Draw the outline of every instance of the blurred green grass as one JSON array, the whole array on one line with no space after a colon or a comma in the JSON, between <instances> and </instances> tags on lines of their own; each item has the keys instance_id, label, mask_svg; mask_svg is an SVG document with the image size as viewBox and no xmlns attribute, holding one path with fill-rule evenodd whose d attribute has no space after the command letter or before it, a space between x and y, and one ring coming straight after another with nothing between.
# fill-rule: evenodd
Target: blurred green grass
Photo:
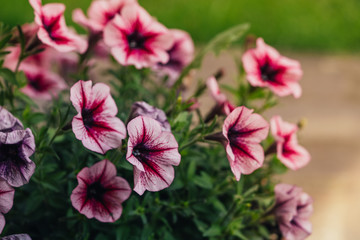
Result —
<instances>
[{"instance_id":1,"label":"blurred green grass","mask_svg":"<svg viewBox=\"0 0 360 240\"><path fill-rule=\"evenodd\" d=\"M268 44L284 49L306 51L325 51L336 52L340 51L355 52L360 51L360 0L354 0L237 0L139 0L140 4L167 27L184 29L191 34L196 43L204 43L217 33L227 28L240 23L247 22L251 24L250 33L263 37ZM0 9L0 20L13 25L33 21L33 12L27 0L13 0L11 1L2 1ZM79 7L86 10L90 4L90 0L57 0L67 5L66 16L67 22L71 25L71 13L73 9ZM44 0L45 3L57 1Z\"/></svg>"}]
</instances>

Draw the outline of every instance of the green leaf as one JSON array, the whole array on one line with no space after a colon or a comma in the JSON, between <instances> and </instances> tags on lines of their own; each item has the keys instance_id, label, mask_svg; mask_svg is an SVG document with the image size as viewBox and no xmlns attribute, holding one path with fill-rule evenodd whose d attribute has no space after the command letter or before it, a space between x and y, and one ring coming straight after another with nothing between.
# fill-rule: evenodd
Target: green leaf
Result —
<instances>
[{"instance_id":1,"label":"green leaf","mask_svg":"<svg viewBox=\"0 0 360 240\"><path fill-rule=\"evenodd\" d=\"M15 85L19 87L18 83L17 83L15 74L9 69L5 68L1 68L0 71L0 76L6 81L7 81L13 85Z\"/></svg>"},{"instance_id":2,"label":"green leaf","mask_svg":"<svg viewBox=\"0 0 360 240\"><path fill-rule=\"evenodd\" d=\"M19 88L25 87L27 85L28 81L28 80L24 72L23 71L19 71L16 75L17 85L18 83Z\"/></svg>"},{"instance_id":3,"label":"green leaf","mask_svg":"<svg viewBox=\"0 0 360 240\"><path fill-rule=\"evenodd\" d=\"M270 164L269 168L270 167L273 173L278 174L283 174L287 172L288 168L278 159L276 155L274 155L270 163Z\"/></svg>"},{"instance_id":4,"label":"green leaf","mask_svg":"<svg viewBox=\"0 0 360 240\"><path fill-rule=\"evenodd\" d=\"M194 183L198 186L202 188L208 189L212 189L213 187L212 180L210 176L204 172L203 173L202 171L200 176L195 176L194 181Z\"/></svg>"},{"instance_id":5,"label":"green leaf","mask_svg":"<svg viewBox=\"0 0 360 240\"><path fill-rule=\"evenodd\" d=\"M205 237L215 237L221 235L221 227L217 225L212 225L209 229L204 232L203 235Z\"/></svg>"},{"instance_id":6,"label":"green leaf","mask_svg":"<svg viewBox=\"0 0 360 240\"><path fill-rule=\"evenodd\" d=\"M233 235L239 238L240 239L244 240L248 240L249 239L238 230L237 230L233 232Z\"/></svg>"}]
</instances>

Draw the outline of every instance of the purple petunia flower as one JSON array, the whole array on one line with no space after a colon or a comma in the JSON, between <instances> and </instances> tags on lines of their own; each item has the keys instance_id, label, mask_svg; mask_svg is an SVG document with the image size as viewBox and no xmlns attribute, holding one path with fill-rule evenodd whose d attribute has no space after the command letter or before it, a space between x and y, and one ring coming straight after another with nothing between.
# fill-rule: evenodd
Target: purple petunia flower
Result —
<instances>
[{"instance_id":1,"label":"purple petunia flower","mask_svg":"<svg viewBox=\"0 0 360 240\"><path fill-rule=\"evenodd\" d=\"M143 194L145 190L152 191L159 191L170 186L174 178L174 170L173 165L177 167L180 163L181 156L178 151L178 144L172 133L166 131L162 131L161 126L159 122L151 118L143 116L139 116L129 122L127 126L129 137L126 159L134 166L134 189L139 195Z\"/></svg>"},{"instance_id":2,"label":"purple petunia flower","mask_svg":"<svg viewBox=\"0 0 360 240\"><path fill-rule=\"evenodd\" d=\"M9 112L4 108L0 106L0 132L10 132L16 130L22 130L24 129L22 123Z\"/></svg>"},{"instance_id":3,"label":"purple petunia flower","mask_svg":"<svg viewBox=\"0 0 360 240\"><path fill-rule=\"evenodd\" d=\"M0 177L4 180L8 182L11 186L18 187L27 183L35 170L35 164L29 158L35 151L35 142L34 137L30 129L28 128L24 130L23 126L17 118L16 118L5 109L0 106Z\"/></svg>"},{"instance_id":4,"label":"purple petunia flower","mask_svg":"<svg viewBox=\"0 0 360 240\"><path fill-rule=\"evenodd\" d=\"M73 207L88 218L95 218L102 222L114 222L120 218L123 209L121 203L128 199L131 193L131 189L126 180L120 177L116 176L116 169L115 165L106 159L94 164L91 168L85 167L78 173L77 177L79 185L74 189L71 195L71 200Z\"/></svg>"},{"instance_id":5,"label":"purple petunia flower","mask_svg":"<svg viewBox=\"0 0 360 240\"><path fill-rule=\"evenodd\" d=\"M286 184L277 184L275 187L275 196L276 200L275 211L275 215L278 223L280 227L280 230L284 238L288 240L303 240L311 234L312 230L312 226L309 219L313 212L312 199L309 195L303 192L301 188L292 185Z\"/></svg>"},{"instance_id":6,"label":"purple petunia flower","mask_svg":"<svg viewBox=\"0 0 360 240\"><path fill-rule=\"evenodd\" d=\"M135 118L139 116L146 116L156 120L161 124L163 130L171 132L171 127L167 119L165 112L162 110L154 107L150 105L145 102L135 102L132 106L132 107L128 122Z\"/></svg>"},{"instance_id":7,"label":"purple petunia flower","mask_svg":"<svg viewBox=\"0 0 360 240\"><path fill-rule=\"evenodd\" d=\"M124 124L120 119L116 117L117 111L117 107L110 93L110 88L106 85L102 83L98 83L92 86L92 81L85 81L79 80L71 89L70 99L78 114L73 118L72 125L73 131L77 139L81 140L85 147L93 151L104 154L109 150L121 146L121 142L126 136L126 129Z\"/></svg>"},{"instance_id":8,"label":"purple petunia flower","mask_svg":"<svg viewBox=\"0 0 360 240\"><path fill-rule=\"evenodd\" d=\"M183 69L189 64L190 64L193 59L194 55L194 44L190 36L187 32L181 30L175 29L170 29L169 31L172 35L174 39L173 46L167 51L169 55L169 61L166 63L159 63L153 67L158 71L160 76L169 76L168 86L172 86L180 75Z\"/></svg>"},{"instance_id":9,"label":"purple petunia flower","mask_svg":"<svg viewBox=\"0 0 360 240\"><path fill-rule=\"evenodd\" d=\"M27 234L16 234L7 236L1 238L0 240L31 240L31 237Z\"/></svg>"},{"instance_id":10,"label":"purple petunia flower","mask_svg":"<svg viewBox=\"0 0 360 240\"><path fill-rule=\"evenodd\" d=\"M9 212L13 205L14 193L15 192L13 188L4 181L0 181L0 233L1 233L5 225L5 219L3 215Z\"/></svg>"}]
</instances>

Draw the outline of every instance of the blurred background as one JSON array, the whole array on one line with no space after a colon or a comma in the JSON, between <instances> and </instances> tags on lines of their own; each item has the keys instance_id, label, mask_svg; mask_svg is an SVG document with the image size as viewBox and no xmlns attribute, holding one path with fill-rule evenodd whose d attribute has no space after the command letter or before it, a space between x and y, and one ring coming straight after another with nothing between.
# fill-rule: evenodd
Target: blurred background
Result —
<instances>
[{"instance_id":1,"label":"blurred background","mask_svg":"<svg viewBox=\"0 0 360 240\"><path fill-rule=\"evenodd\" d=\"M360 207L358 203L360 198L360 54L360 0L303 0L299 1L289 0L164 0L139 0L140 4L165 25L170 28L179 28L189 32L199 47L217 33L236 24L247 22L251 24L250 33L264 38L265 42L277 48L284 55L301 61L305 76L301 81L303 96L297 100L291 97L282 98L279 105L265 115L268 119L277 113L287 121L296 122L304 117L309 121L306 127L299 135L300 143L310 151L313 159L308 166L296 172L290 172L280 179L288 183L299 185L314 198L315 213L312 218L313 226L313 235L308 239L317 240L327 240L360 239L360 230L357 219L360 214ZM233 62L234 57L241 57L241 50L235 46L235 50L227 52L218 57L210 56L206 58L199 76L208 77L218 68L224 68L226 73L224 83L231 84L236 74L236 68ZM0 20L15 25L33 21L33 12L27 0L1 1ZM73 25L71 18L72 9L79 7L86 10L91 0L57 0L67 5L66 16L68 25ZM206 104L204 99L202 103L204 108L210 108ZM56 1L42 1L46 3Z\"/></svg>"}]
</instances>

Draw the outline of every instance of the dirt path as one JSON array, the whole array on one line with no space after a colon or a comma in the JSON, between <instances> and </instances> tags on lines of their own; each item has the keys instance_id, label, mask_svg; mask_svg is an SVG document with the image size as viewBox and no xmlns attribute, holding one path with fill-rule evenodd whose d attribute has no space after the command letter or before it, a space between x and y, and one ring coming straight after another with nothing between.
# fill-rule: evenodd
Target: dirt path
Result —
<instances>
[{"instance_id":1,"label":"dirt path","mask_svg":"<svg viewBox=\"0 0 360 240\"><path fill-rule=\"evenodd\" d=\"M329 240L360 239L360 230L357 217L360 216L360 206L359 202L360 196L360 57L347 56L316 55L287 53L286 56L297 59L301 62L304 72L304 77L301 82L303 89L303 96L297 100L291 97L281 99L279 106L265 114L268 119L273 115L278 114L288 121L296 122L303 117L308 118L308 126L300 133L299 140L310 152L312 156L312 161L308 166L296 172L290 172L282 178L284 182L299 185L314 198L314 204L315 212L312 218L313 226L313 235L308 239L313 240ZM224 67L227 74L223 83L231 84L235 75L235 67L232 61L233 54L239 55L233 50L231 54L227 53L217 58L211 56L206 58L200 76L205 77L216 71L219 66ZM203 107L208 108L209 99L201 101ZM211 105L214 103L210 100Z\"/></svg>"}]
</instances>

